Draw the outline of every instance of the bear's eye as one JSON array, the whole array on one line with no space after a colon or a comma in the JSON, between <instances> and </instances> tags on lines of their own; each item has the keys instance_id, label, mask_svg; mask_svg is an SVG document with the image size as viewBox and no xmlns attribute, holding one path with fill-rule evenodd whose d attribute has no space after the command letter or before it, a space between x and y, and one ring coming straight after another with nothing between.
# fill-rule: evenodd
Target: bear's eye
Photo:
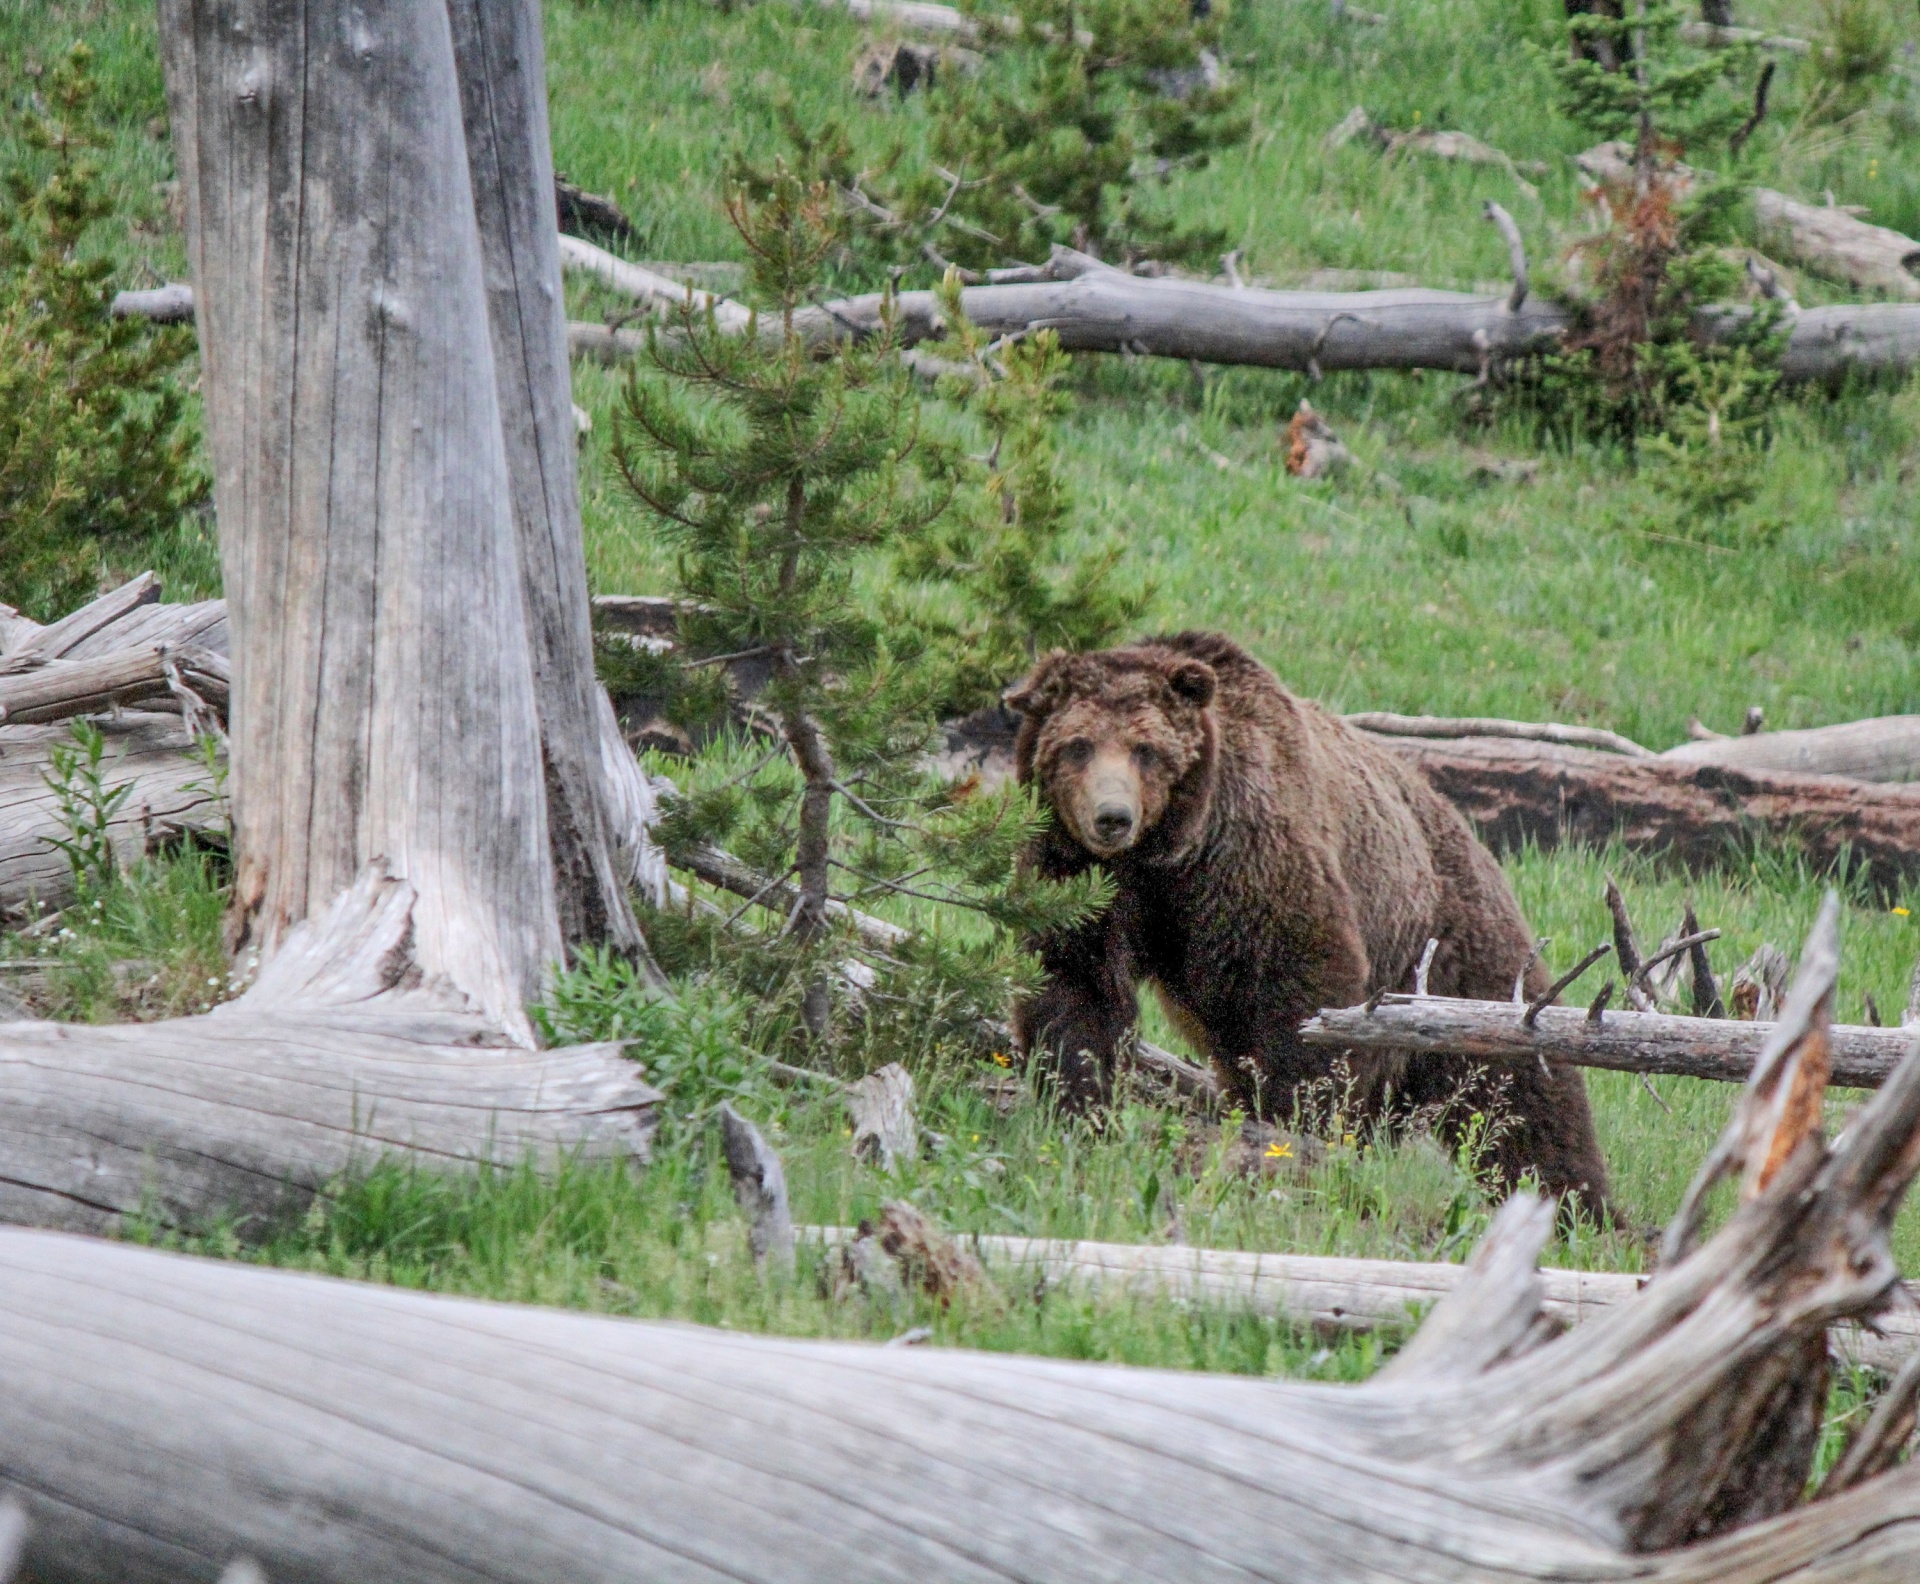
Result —
<instances>
[{"instance_id":1,"label":"bear's eye","mask_svg":"<svg viewBox=\"0 0 1920 1584\"><path fill-rule=\"evenodd\" d=\"M1079 766L1086 764L1093 756L1094 746L1090 740L1083 738L1070 739L1062 748L1060 754L1063 761L1070 765Z\"/></svg>"},{"instance_id":2,"label":"bear's eye","mask_svg":"<svg viewBox=\"0 0 1920 1584\"><path fill-rule=\"evenodd\" d=\"M1139 744L1132 751L1132 758L1141 771L1148 772L1156 768L1162 761L1162 755L1151 745Z\"/></svg>"}]
</instances>

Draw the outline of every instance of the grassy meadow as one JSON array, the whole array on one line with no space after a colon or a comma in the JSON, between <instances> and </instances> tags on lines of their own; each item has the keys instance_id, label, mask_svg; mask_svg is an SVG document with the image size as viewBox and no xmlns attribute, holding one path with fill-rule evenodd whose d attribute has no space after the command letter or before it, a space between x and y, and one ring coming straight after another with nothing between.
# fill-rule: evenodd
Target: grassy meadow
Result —
<instances>
[{"instance_id":1,"label":"grassy meadow","mask_svg":"<svg viewBox=\"0 0 1920 1584\"><path fill-rule=\"evenodd\" d=\"M1154 595L1146 626L1225 629L1301 690L1338 708L1549 718L1607 726L1658 748L1683 739L1692 717L1729 731L1754 704L1779 728L1920 709L1920 567L1913 475L1920 462L1920 390L1910 385L1795 394L1779 406L1754 499L1715 518L1684 508L1654 467L1599 439L1551 439L1521 412L1475 418L1454 376L1305 376L1093 357L1079 362L1061 449L1083 523L1117 530ZM669 1013L611 980L575 1033L639 1032L678 1107L645 1174L582 1167L555 1183L510 1170L460 1182L382 1169L262 1246L214 1233L194 1246L352 1275L499 1297L802 1333L884 1336L924 1322L945 1342L1186 1367L1362 1377L1392 1338L1325 1344L1282 1323L1155 1303L1102 1304L1058 1291L942 1310L822 1299L810 1279L767 1284L754 1275L700 1107L728 1094L761 1119L786 1160L798 1220L845 1223L905 1195L950 1228L1422 1259L1463 1257L1491 1210L1471 1167L1424 1141L1336 1140L1320 1158L1275 1161L1251 1178L1227 1170L1218 1142L1181 1117L1134 1103L1103 1131L1061 1122L994 1063L907 1040L936 1147L889 1178L849 1162L840 1104L774 1082L739 1041L726 1006L700 992ZM1520 221L1542 290L1587 224L1571 157L1590 140L1560 114L1544 62L1560 7L1545 0L1381 0L1386 26L1338 21L1323 0L1238 0L1228 30L1233 68L1250 83L1254 128L1245 146L1167 183L1164 202L1226 231L1254 278L1285 284L1322 269L1380 271L1456 287L1503 277L1505 249L1479 207L1496 198ZM848 69L868 30L818 4L551 0L546 27L556 166L633 214L648 260L737 260L719 201L729 157L777 154L782 104L810 125L839 117L870 154L925 137L924 104L855 96ZM1523 853L1507 868L1556 968L1607 936L1603 875L1618 875L1645 938L1669 931L1691 898L1724 976L1764 940L1797 950L1825 885L1788 851L1766 851L1694 877L1621 853ZM102 238L130 287L181 278L185 259L160 186L171 172L151 7L126 0L0 0L0 75L10 99L31 92L32 69L78 37L92 44L114 137L106 163L128 223ZM72 1017L164 1015L219 995L217 874L200 859L154 860L121 902L59 940L0 944L0 957L45 952L44 1010ZM1767 181L1798 196L1867 205L1878 222L1920 234L1920 93L1911 74L1916 15L1905 7L1895 70L1874 106L1837 123L1818 114L1811 66L1788 59L1756 144ZM1589 1078L1626 1225L1567 1228L1550 1259L1638 1270L1731 1104L1726 1086L1596 1072ZM594 420L581 450L590 578L598 592L659 592L666 584L662 545L610 465L620 375L581 365L574 395ZM1866 995L1896 1013L1920 948L1920 917L1850 889L1840 1012L1859 1020ZM1321 147L1322 136L1356 103L1386 125L1462 129L1543 170L1529 195L1503 170ZM1333 483L1302 484L1284 473L1281 435L1303 397L1329 418L1362 464ZM173 598L218 592L208 523L194 518L153 552ZM1742 0L1742 22L1810 37L1826 26L1818 0ZM127 996L111 965L129 957L157 963L145 1000ZM1920 1274L1920 1216L1909 1210L1897 1237L1904 1268ZM874 1038L840 1055L849 1073L898 1053ZM572 283L573 315L598 317L620 304ZM1797 275L1801 302L1850 300L1850 290ZM1152 1037L1176 1042L1152 1008Z\"/></svg>"}]
</instances>

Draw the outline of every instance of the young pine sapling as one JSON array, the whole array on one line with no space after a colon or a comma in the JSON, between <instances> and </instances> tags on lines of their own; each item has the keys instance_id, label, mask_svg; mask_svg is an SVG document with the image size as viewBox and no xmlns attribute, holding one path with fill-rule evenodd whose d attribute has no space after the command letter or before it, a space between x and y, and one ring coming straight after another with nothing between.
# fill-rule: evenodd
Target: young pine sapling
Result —
<instances>
[{"instance_id":1,"label":"young pine sapling","mask_svg":"<svg viewBox=\"0 0 1920 1584\"><path fill-rule=\"evenodd\" d=\"M823 352L795 333L844 226L834 194L781 168L755 186L736 188L729 209L762 307L743 334L686 305L665 333L655 333L650 369L635 369L616 441L616 462L676 550L676 589L682 615L674 675L659 682L704 691L715 702L730 703L762 739L748 748L755 763L727 783L676 801L662 836L667 842L725 841L794 892L785 927L774 943L810 1039L829 1035L838 965L859 947L839 926L832 902L895 895L982 912L995 927L981 941L926 930L919 970L977 995L1017 971L1004 935L1081 915L1098 900L1093 884L1054 886L1013 874L1014 856L1035 828L1032 800L1011 787L996 795L939 786L927 773L943 667L926 633L906 619L884 622L871 586L941 518L953 495L954 458L922 431L919 399L889 333L862 344L848 338ZM753 700L714 700L710 678L721 661L753 661L765 667L766 685Z\"/></svg>"}]
</instances>

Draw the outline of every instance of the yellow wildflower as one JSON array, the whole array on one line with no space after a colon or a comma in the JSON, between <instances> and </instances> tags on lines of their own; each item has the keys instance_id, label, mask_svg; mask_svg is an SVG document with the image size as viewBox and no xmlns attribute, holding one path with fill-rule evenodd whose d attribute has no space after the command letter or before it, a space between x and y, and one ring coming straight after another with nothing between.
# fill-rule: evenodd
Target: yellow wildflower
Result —
<instances>
[{"instance_id":1,"label":"yellow wildflower","mask_svg":"<svg viewBox=\"0 0 1920 1584\"><path fill-rule=\"evenodd\" d=\"M1910 916L1910 910L1903 906L1895 906L1890 910L1894 915L1902 917Z\"/></svg>"},{"instance_id":2,"label":"yellow wildflower","mask_svg":"<svg viewBox=\"0 0 1920 1584\"><path fill-rule=\"evenodd\" d=\"M1011 1058L1007 1053L996 1051L991 1054L991 1060L996 1064L1002 1067L1011 1067Z\"/></svg>"},{"instance_id":3,"label":"yellow wildflower","mask_svg":"<svg viewBox=\"0 0 1920 1584\"><path fill-rule=\"evenodd\" d=\"M1290 1144L1283 1141L1275 1141L1269 1144L1264 1154L1267 1159L1286 1159L1291 1157L1293 1152Z\"/></svg>"}]
</instances>

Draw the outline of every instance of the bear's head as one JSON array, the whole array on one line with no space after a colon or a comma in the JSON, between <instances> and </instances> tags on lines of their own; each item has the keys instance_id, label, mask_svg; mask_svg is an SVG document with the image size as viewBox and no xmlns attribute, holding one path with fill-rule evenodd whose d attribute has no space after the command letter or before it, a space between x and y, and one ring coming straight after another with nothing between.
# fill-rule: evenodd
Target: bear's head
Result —
<instances>
[{"instance_id":1,"label":"bear's head","mask_svg":"<svg viewBox=\"0 0 1920 1584\"><path fill-rule=\"evenodd\" d=\"M1217 729L1212 715L1217 675L1207 663L1188 654L1148 643L1093 654L1050 654L1004 700L1023 717L1016 748L1016 770L1021 783L1035 785L1061 833L1093 859L1109 860L1132 851L1161 860L1179 856L1205 823L1217 766Z\"/></svg>"}]
</instances>

